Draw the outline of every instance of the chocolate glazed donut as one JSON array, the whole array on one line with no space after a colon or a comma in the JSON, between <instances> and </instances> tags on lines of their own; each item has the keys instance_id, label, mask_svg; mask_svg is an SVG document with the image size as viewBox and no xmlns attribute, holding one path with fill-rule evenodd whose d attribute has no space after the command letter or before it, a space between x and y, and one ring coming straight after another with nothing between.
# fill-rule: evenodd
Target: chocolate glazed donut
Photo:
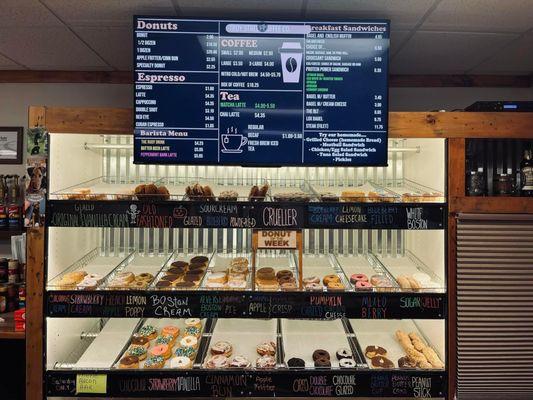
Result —
<instances>
[{"instance_id":1,"label":"chocolate glazed donut","mask_svg":"<svg viewBox=\"0 0 533 400\"><path fill-rule=\"evenodd\" d=\"M326 350L320 349L318 349L314 351L312 356L313 360L314 361L315 361L320 358L328 360L330 360L330 355Z\"/></svg>"}]
</instances>

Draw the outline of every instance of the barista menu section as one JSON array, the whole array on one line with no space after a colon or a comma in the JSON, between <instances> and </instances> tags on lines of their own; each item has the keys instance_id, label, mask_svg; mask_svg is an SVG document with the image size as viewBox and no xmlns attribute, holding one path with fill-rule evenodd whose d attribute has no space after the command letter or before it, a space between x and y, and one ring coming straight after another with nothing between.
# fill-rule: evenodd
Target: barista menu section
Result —
<instances>
[{"instance_id":1,"label":"barista menu section","mask_svg":"<svg viewBox=\"0 0 533 400\"><path fill-rule=\"evenodd\" d=\"M385 165L387 157L387 86L389 27L387 22L274 22L187 20L137 17L135 21L135 162L161 164L278 165Z\"/></svg>"}]
</instances>

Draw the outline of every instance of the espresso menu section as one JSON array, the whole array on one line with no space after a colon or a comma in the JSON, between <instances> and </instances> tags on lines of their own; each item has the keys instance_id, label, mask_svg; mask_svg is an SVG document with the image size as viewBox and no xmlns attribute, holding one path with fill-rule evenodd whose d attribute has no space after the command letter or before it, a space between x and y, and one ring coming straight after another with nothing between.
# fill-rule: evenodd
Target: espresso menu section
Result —
<instances>
[{"instance_id":1,"label":"espresso menu section","mask_svg":"<svg viewBox=\"0 0 533 400\"><path fill-rule=\"evenodd\" d=\"M199 291L191 292L169 291L46 291L46 303L47 317L115 317L138 318L154 317L163 318L186 318L190 317L211 318L311 318L331 320L340 318L381 319L409 318L426 319L443 319L446 314L446 295L442 293L360 293L356 292L344 293L277 292L267 293L256 293L244 291Z\"/></svg>"},{"instance_id":2,"label":"espresso menu section","mask_svg":"<svg viewBox=\"0 0 533 400\"><path fill-rule=\"evenodd\" d=\"M134 22L135 100L135 127L134 158L136 163L169 164L271 165L385 165L387 160L388 67L389 23L383 21L322 22L193 20L137 17Z\"/></svg>"},{"instance_id":3,"label":"espresso menu section","mask_svg":"<svg viewBox=\"0 0 533 400\"><path fill-rule=\"evenodd\" d=\"M200 397L361 397L410 397L421 398L444 397L446 393L446 378L444 372L428 371L391 371L369 370L349 371L323 369L322 371L281 370L271 372L259 371L215 371L211 370L173 371L106 371L106 397L173 397L177 396ZM75 394L81 396L92 395L79 390L76 384L78 374L98 374L98 371L70 371L66 372L48 371L46 375L46 392L48 396L71 396Z\"/></svg>"},{"instance_id":4,"label":"espresso menu section","mask_svg":"<svg viewBox=\"0 0 533 400\"><path fill-rule=\"evenodd\" d=\"M428 203L423 205L417 204L327 203L293 203L271 202L260 203L240 202L202 202L180 201L149 202L129 201L56 201L52 200L48 202L47 222L48 226L63 227L126 227L153 228L244 228L267 229L342 228L365 229L404 229L415 230L444 229L446 219L446 210L444 204Z\"/></svg>"}]
</instances>

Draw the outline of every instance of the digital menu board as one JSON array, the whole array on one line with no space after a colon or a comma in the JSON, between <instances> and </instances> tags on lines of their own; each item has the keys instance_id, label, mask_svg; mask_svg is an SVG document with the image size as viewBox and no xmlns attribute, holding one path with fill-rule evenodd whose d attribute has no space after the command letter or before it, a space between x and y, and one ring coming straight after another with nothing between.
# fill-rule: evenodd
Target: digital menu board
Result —
<instances>
[{"instance_id":1,"label":"digital menu board","mask_svg":"<svg viewBox=\"0 0 533 400\"><path fill-rule=\"evenodd\" d=\"M385 165L387 161L389 21L361 21L339 22L201 20L143 17L134 17L135 126L134 163L271 166L290 165L338 166Z\"/></svg>"}]
</instances>

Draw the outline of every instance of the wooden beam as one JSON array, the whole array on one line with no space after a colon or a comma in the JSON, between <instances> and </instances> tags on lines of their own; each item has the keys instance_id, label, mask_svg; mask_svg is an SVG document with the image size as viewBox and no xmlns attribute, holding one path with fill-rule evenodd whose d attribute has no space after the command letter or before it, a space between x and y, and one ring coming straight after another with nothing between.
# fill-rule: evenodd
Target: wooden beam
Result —
<instances>
[{"instance_id":1,"label":"wooden beam","mask_svg":"<svg viewBox=\"0 0 533 400\"><path fill-rule=\"evenodd\" d=\"M389 87L504 87L525 88L533 86L533 78L527 75L447 75L443 74L437 75L400 75L390 74L389 79ZM133 84L133 71L66 71L12 70L0 71L0 83L97 83L120 84Z\"/></svg>"},{"instance_id":2,"label":"wooden beam","mask_svg":"<svg viewBox=\"0 0 533 400\"><path fill-rule=\"evenodd\" d=\"M26 307L26 400L39 400L43 399L43 368L44 364L43 355L44 348L43 337L43 302L44 280L44 255L45 251L44 228L41 227L28 229L26 286L27 290Z\"/></svg>"},{"instance_id":3,"label":"wooden beam","mask_svg":"<svg viewBox=\"0 0 533 400\"><path fill-rule=\"evenodd\" d=\"M533 213L533 198L529 197L513 197L507 196L481 197L457 197L449 196L449 211L456 213L524 213Z\"/></svg>"},{"instance_id":4,"label":"wooden beam","mask_svg":"<svg viewBox=\"0 0 533 400\"><path fill-rule=\"evenodd\" d=\"M526 88L531 87L533 83L531 76L525 75L390 75L389 80L390 87L503 87Z\"/></svg>"},{"instance_id":5,"label":"wooden beam","mask_svg":"<svg viewBox=\"0 0 533 400\"><path fill-rule=\"evenodd\" d=\"M49 131L53 133L78 133L101 134L133 134L133 110L122 108L78 108L48 107L46 111L46 125Z\"/></svg>"},{"instance_id":6,"label":"wooden beam","mask_svg":"<svg viewBox=\"0 0 533 400\"><path fill-rule=\"evenodd\" d=\"M112 84L131 84L133 79L133 73L130 71L47 71L25 70L5 70L0 72L0 83L92 83L99 84L103 83Z\"/></svg>"},{"instance_id":7,"label":"wooden beam","mask_svg":"<svg viewBox=\"0 0 533 400\"><path fill-rule=\"evenodd\" d=\"M28 125L31 129L31 127L42 126L46 126L46 107L42 106L31 106L29 107L28 116Z\"/></svg>"}]
</instances>

